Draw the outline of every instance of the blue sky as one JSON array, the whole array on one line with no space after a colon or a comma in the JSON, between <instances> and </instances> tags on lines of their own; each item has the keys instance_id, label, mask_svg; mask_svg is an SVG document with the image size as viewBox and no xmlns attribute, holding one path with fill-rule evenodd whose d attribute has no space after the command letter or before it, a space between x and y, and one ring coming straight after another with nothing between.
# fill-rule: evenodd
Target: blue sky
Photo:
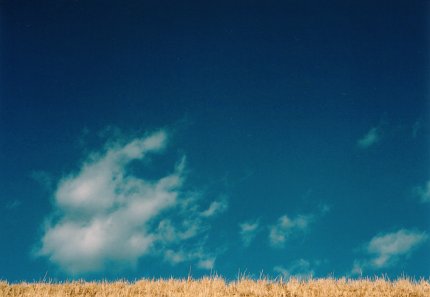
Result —
<instances>
[{"instance_id":1,"label":"blue sky","mask_svg":"<svg viewBox=\"0 0 430 297\"><path fill-rule=\"evenodd\" d=\"M201 276L216 273L233 280L240 273L251 275L314 277L376 275L430 277L430 134L428 1L337 1L322 4L315 1L262 1L201 3L197 2L133 1L63 1L3 1L1 5L0 136L0 278L11 281L51 279L60 280L77 278L98 279Z\"/></svg>"}]
</instances>

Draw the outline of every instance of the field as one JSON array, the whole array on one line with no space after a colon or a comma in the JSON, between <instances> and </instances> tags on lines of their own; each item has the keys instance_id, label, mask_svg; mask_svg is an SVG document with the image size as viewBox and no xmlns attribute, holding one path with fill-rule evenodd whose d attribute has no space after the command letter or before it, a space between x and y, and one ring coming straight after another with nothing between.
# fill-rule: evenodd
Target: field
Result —
<instances>
[{"instance_id":1,"label":"field","mask_svg":"<svg viewBox=\"0 0 430 297\"><path fill-rule=\"evenodd\" d=\"M59 283L30 283L10 284L6 282L0 282L0 297L6 297L29 296L33 297L68 296L72 297L83 296L89 297L102 296L113 296L117 297L128 296L147 296L160 297L179 296L184 297L215 296L224 297L231 296L283 296L287 297L312 296L322 296L326 297L335 296L373 296L381 297L386 296L413 297L417 296L430 297L430 284L429 280L413 281L406 279L401 279L392 282L384 279L376 279L372 280L366 279L359 280L335 279L313 279L306 281L291 279L287 282L279 281L240 279L242 280L228 283L221 278L214 278L203 278L199 280L179 280L175 279L159 280L140 280L132 283L123 281L113 282L81 282Z\"/></svg>"}]
</instances>

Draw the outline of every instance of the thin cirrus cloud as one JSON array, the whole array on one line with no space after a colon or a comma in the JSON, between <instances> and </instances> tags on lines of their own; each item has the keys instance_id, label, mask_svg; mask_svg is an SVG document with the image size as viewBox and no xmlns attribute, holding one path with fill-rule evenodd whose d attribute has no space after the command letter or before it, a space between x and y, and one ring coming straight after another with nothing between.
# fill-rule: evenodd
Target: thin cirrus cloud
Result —
<instances>
[{"instance_id":1,"label":"thin cirrus cloud","mask_svg":"<svg viewBox=\"0 0 430 297\"><path fill-rule=\"evenodd\" d=\"M226 198L224 197L223 197L216 201L214 201L212 202L207 209L201 212L201 216L209 218L210 217L212 217L222 213L228 208L228 202Z\"/></svg>"},{"instance_id":2,"label":"thin cirrus cloud","mask_svg":"<svg viewBox=\"0 0 430 297\"><path fill-rule=\"evenodd\" d=\"M366 269L380 269L392 266L404 257L410 255L413 251L415 249L425 242L428 238L428 234L424 232L414 231L405 229L401 229L393 233L380 234L375 236L367 243L365 245L363 250L366 256L363 260L355 260L353 265L352 274L361 274Z\"/></svg>"},{"instance_id":3,"label":"thin cirrus cloud","mask_svg":"<svg viewBox=\"0 0 430 297\"><path fill-rule=\"evenodd\" d=\"M381 137L381 129L378 127L372 127L370 130L357 141L357 144L359 148L366 149L376 144L380 141Z\"/></svg>"},{"instance_id":4,"label":"thin cirrus cloud","mask_svg":"<svg viewBox=\"0 0 430 297\"><path fill-rule=\"evenodd\" d=\"M239 233L242 240L243 245L246 247L250 246L251 243L255 238L257 234L260 230L260 223L258 219L257 220L244 222L239 224Z\"/></svg>"},{"instance_id":5,"label":"thin cirrus cloud","mask_svg":"<svg viewBox=\"0 0 430 297\"><path fill-rule=\"evenodd\" d=\"M312 224L323 216L330 212L330 206L325 204L321 204L317 212L306 214L300 214L293 217L289 216L286 214L279 217L276 223L268 227L269 231L269 243L271 247L278 248L283 248L285 244L290 238L298 235L307 232Z\"/></svg>"},{"instance_id":6,"label":"thin cirrus cloud","mask_svg":"<svg viewBox=\"0 0 430 297\"><path fill-rule=\"evenodd\" d=\"M293 218L286 215L282 215L277 221L277 223L269 227L269 242L272 247L280 248L284 247L286 241L293 235L297 233L303 232L307 230L312 222L314 221L315 217L314 215L299 215Z\"/></svg>"},{"instance_id":7,"label":"thin cirrus cloud","mask_svg":"<svg viewBox=\"0 0 430 297\"><path fill-rule=\"evenodd\" d=\"M213 255L209 254L201 249L196 249L191 251L184 251L184 248L179 250L167 250L164 256L164 260L172 264L176 264L197 259L197 268L204 269L208 270L213 269L216 257Z\"/></svg>"},{"instance_id":8,"label":"thin cirrus cloud","mask_svg":"<svg viewBox=\"0 0 430 297\"><path fill-rule=\"evenodd\" d=\"M286 267L285 267L281 265L275 266L273 269L275 273L277 273L285 279L293 278L302 279L307 279L312 278L315 273L311 266L311 263L307 260L303 259L299 259L295 261L290 265Z\"/></svg>"},{"instance_id":9,"label":"thin cirrus cloud","mask_svg":"<svg viewBox=\"0 0 430 297\"><path fill-rule=\"evenodd\" d=\"M214 264L215 255L205 252L202 246L187 249L187 252L181 251L181 246L189 240L195 238L208 230L209 226L206 220L212 215L220 211L218 206L202 215L195 196L185 196L183 186L185 179L185 158L181 159L170 173L156 180L146 180L132 175L127 166L133 161L142 161L152 154L160 154L165 150L168 139L168 133L162 130L140 138L136 138L125 144L112 143L102 152L90 155L77 173L69 175L60 180L54 194L54 211L45 224L44 233L35 252L36 256L46 257L68 274L75 275L101 272L112 266L117 268L124 269L136 267L139 259L144 256L158 256L172 264L188 261L196 261L199 268L211 269Z\"/></svg>"},{"instance_id":10,"label":"thin cirrus cloud","mask_svg":"<svg viewBox=\"0 0 430 297\"><path fill-rule=\"evenodd\" d=\"M414 192L419 198L422 203L430 203L430 180L423 186L419 186L414 188Z\"/></svg>"}]
</instances>

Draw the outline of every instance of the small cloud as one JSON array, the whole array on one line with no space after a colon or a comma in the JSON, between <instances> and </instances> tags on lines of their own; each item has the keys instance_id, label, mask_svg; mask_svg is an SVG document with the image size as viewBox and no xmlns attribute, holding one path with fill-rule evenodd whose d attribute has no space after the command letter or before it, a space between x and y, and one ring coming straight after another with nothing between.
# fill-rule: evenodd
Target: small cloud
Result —
<instances>
[{"instance_id":1,"label":"small cloud","mask_svg":"<svg viewBox=\"0 0 430 297\"><path fill-rule=\"evenodd\" d=\"M259 231L260 223L258 219L254 221L250 221L239 224L240 231L239 231L244 247L248 247L255 238L257 234Z\"/></svg>"},{"instance_id":2,"label":"small cloud","mask_svg":"<svg viewBox=\"0 0 430 297\"><path fill-rule=\"evenodd\" d=\"M279 247L277 248L283 247L287 239L293 234L299 232L303 232L307 230L309 226L314 220L314 215L299 215L294 218L291 218L286 215L280 217L275 225L269 227L269 240L272 247Z\"/></svg>"},{"instance_id":3,"label":"small cloud","mask_svg":"<svg viewBox=\"0 0 430 297\"><path fill-rule=\"evenodd\" d=\"M128 165L132 162L143 161L152 154L161 154L167 146L168 136L167 131L161 130L146 136L132 139L126 143L111 140L102 151L90 154L77 172L65 176L57 184L54 194L54 211L47 221L43 235L35 252L36 256L46 257L68 274L78 275L101 272L112 266L121 269L134 268L142 256L161 256L173 264L185 261L197 261L198 267L209 267L215 258L207 254L201 246L186 253L181 251L181 247L196 236L201 235L210 228L200 213L196 197L184 190L185 174L185 158L180 159L171 172L155 180L147 180L133 174ZM221 203L211 204L206 217L220 212L225 206Z\"/></svg>"},{"instance_id":4,"label":"small cloud","mask_svg":"<svg viewBox=\"0 0 430 297\"><path fill-rule=\"evenodd\" d=\"M430 201L430 180L423 186L419 186L414 188L413 191L416 196L418 196L422 203L429 203Z\"/></svg>"},{"instance_id":5,"label":"small cloud","mask_svg":"<svg viewBox=\"0 0 430 297\"><path fill-rule=\"evenodd\" d=\"M201 216L206 217L212 217L217 215L227 210L228 206L228 203L226 198L224 197L217 201L213 201L207 209L201 213Z\"/></svg>"},{"instance_id":6,"label":"small cloud","mask_svg":"<svg viewBox=\"0 0 430 297\"><path fill-rule=\"evenodd\" d=\"M424 232L413 231L404 229L400 229L399 231L391 233L381 234L374 237L364 246L364 252L368 256L362 260L355 260L353 265L352 274L361 274L366 268L379 269L391 266L395 264L403 257L410 255L412 251L428 239L428 235Z\"/></svg>"},{"instance_id":7,"label":"small cloud","mask_svg":"<svg viewBox=\"0 0 430 297\"><path fill-rule=\"evenodd\" d=\"M427 239L427 235L425 233L421 233L402 229L394 233L390 233L373 237L367 246L367 250L368 254L375 255L372 261L372 265L377 268L384 267L389 265L397 260L399 256L405 255L410 253L412 249L423 242Z\"/></svg>"},{"instance_id":8,"label":"small cloud","mask_svg":"<svg viewBox=\"0 0 430 297\"><path fill-rule=\"evenodd\" d=\"M209 270L213 269L215 262L216 258L214 255L206 253L200 248L196 249L190 249L186 250L182 249L176 251L172 250L167 250L164 254L164 260L170 264L174 265L188 261L197 261L196 265L198 269Z\"/></svg>"},{"instance_id":9,"label":"small cloud","mask_svg":"<svg viewBox=\"0 0 430 297\"><path fill-rule=\"evenodd\" d=\"M183 251L179 251L167 250L164 254L164 260L172 264L176 264L181 263L185 261L189 258Z\"/></svg>"},{"instance_id":10,"label":"small cloud","mask_svg":"<svg viewBox=\"0 0 430 297\"><path fill-rule=\"evenodd\" d=\"M308 261L304 259L299 259L291 264L291 265L287 267L281 266L276 266L273 268L274 272L275 272L279 274L285 279L293 278L302 279L309 279L313 277L315 273L313 269L311 267L311 263Z\"/></svg>"},{"instance_id":11,"label":"small cloud","mask_svg":"<svg viewBox=\"0 0 430 297\"><path fill-rule=\"evenodd\" d=\"M215 258L206 258L208 259L201 260L197 263L197 267L201 269L204 269L209 270L213 269L215 261Z\"/></svg>"},{"instance_id":12,"label":"small cloud","mask_svg":"<svg viewBox=\"0 0 430 297\"><path fill-rule=\"evenodd\" d=\"M280 217L275 225L269 226L269 242L271 246L276 248L280 248L284 247L285 243L289 238L298 234L307 232L311 224L325 215L330 212L330 206L326 204L320 204L317 211L313 213L309 214L300 214L294 217L293 218L287 215L284 215Z\"/></svg>"},{"instance_id":13,"label":"small cloud","mask_svg":"<svg viewBox=\"0 0 430 297\"><path fill-rule=\"evenodd\" d=\"M380 127L372 127L364 136L357 141L358 148L359 147L363 149L366 149L374 145L380 141L381 137L381 131Z\"/></svg>"}]
</instances>

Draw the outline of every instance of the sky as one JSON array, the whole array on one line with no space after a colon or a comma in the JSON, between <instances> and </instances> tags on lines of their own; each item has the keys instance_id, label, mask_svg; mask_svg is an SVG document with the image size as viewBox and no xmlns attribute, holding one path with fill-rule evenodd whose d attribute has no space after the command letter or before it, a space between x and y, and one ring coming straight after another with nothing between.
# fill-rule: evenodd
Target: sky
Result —
<instances>
[{"instance_id":1,"label":"sky","mask_svg":"<svg viewBox=\"0 0 430 297\"><path fill-rule=\"evenodd\" d=\"M277 278L406 276L430 278L430 39L430 3L426 1L189 1L49 1L7 0L0 2L0 279L9 281L133 279L220 275L232 281L240 276Z\"/></svg>"}]
</instances>

